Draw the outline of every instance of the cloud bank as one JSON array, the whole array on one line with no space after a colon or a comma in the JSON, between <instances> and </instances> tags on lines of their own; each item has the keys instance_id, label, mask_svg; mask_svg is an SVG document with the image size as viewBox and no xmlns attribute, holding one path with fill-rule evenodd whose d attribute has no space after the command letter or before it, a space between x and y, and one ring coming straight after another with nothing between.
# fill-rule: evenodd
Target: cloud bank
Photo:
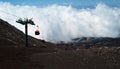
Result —
<instances>
[{"instance_id":1,"label":"cloud bank","mask_svg":"<svg viewBox=\"0 0 120 69\"><path fill-rule=\"evenodd\" d=\"M7 21L12 25L16 27L22 31L24 32L24 26L17 23L16 22L17 19L21 17L22 18L33 18L33 20L35 23L35 24L39 26L39 29L41 34L38 36L35 35L34 32L35 31L37 27L35 26L29 25L29 35L30 35L36 38L40 39L44 39L47 41L56 43L57 42L62 41L67 42L71 41L71 39L79 37L114 37L112 38L120 37L120 8L110 7L106 5L101 3L97 5L94 9L86 8L80 9L74 8L71 6L52 5L50 6L45 7L41 7L22 5L24 6L18 5L13 5L9 3L4 2L0 2L0 18Z\"/></svg>"}]
</instances>

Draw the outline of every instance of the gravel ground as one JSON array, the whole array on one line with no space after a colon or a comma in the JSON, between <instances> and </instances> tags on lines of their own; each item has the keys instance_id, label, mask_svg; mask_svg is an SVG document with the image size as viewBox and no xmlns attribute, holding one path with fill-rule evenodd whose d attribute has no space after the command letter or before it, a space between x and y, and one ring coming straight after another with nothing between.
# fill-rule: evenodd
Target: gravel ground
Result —
<instances>
[{"instance_id":1,"label":"gravel ground","mask_svg":"<svg viewBox=\"0 0 120 69\"><path fill-rule=\"evenodd\" d=\"M2 48L1 46L0 51L0 69L120 69L120 49L118 48L107 48L103 47L99 48L83 49L66 50L64 49L55 48L51 47L39 48L32 47L28 48L22 48L6 47Z\"/></svg>"}]
</instances>

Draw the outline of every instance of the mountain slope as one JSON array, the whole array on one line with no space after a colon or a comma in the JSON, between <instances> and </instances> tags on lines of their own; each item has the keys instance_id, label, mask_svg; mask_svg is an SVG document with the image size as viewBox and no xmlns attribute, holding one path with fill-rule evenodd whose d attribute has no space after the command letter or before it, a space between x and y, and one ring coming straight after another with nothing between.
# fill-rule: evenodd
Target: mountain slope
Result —
<instances>
[{"instance_id":1,"label":"mountain slope","mask_svg":"<svg viewBox=\"0 0 120 69\"><path fill-rule=\"evenodd\" d=\"M0 20L0 46L8 46L6 47L11 46L19 46L24 47L24 40L25 36L24 38L24 33L13 26L12 26L7 22L1 19ZM28 41L29 44L27 45L32 46L46 46L44 45L49 44L51 43L46 43L41 41L41 40L36 39L30 36L28 38L29 43Z\"/></svg>"}]
</instances>

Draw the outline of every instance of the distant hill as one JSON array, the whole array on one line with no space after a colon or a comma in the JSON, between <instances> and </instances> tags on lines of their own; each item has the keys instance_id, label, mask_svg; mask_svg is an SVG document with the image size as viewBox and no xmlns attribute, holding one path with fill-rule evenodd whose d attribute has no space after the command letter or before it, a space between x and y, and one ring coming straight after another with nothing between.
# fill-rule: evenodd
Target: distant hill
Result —
<instances>
[{"instance_id":1,"label":"distant hill","mask_svg":"<svg viewBox=\"0 0 120 69\"><path fill-rule=\"evenodd\" d=\"M102 37L84 37L80 38L77 38L72 40L73 42L69 44L70 46L74 47L78 47L82 48L87 47L100 47L104 46L111 47L116 47L120 46L120 38L116 38Z\"/></svg>"},{"instance_id":2,"label":"distant hill","mask_svg":"<svg viewBox=\"0 0 120 69\"><path fill-rule=\"evenodd\" d=\"M8 47L11 46L9 47L14 46L24 47L24 40L25 36L24 38L24 33L13 26L11 25L7 22L1 19L0 20L0 47L3 47L1 46L5 47L6 46ZM27 45L31 46L35 46L39 47L40 46L47 46L45 45L50 44L52 43L45 42L41 40L36 39L30 36L28 37L29 41L29 44Z\"/></svg>"}]
</instances>

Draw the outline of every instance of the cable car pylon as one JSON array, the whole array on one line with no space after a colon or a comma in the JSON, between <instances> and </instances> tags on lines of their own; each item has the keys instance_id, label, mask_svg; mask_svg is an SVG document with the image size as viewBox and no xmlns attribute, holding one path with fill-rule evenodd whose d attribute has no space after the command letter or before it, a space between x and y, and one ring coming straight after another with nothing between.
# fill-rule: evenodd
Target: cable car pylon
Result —
<instances>
[{"instance_id":1,"label":"cable car pylon","mask_svg":"<svg viewBox=\"0 0 120 69\"><path fill-rule=\"evenodd\" d=\"M25 46L28 47L28 24L35 25L33 21L31 20L33 19L29 19L25 18L27 19L24 18L24 20L20 18L20 20L19 18L16 22L21 24L24 25L25 25Z\"/></svg>"}]
</instances>

